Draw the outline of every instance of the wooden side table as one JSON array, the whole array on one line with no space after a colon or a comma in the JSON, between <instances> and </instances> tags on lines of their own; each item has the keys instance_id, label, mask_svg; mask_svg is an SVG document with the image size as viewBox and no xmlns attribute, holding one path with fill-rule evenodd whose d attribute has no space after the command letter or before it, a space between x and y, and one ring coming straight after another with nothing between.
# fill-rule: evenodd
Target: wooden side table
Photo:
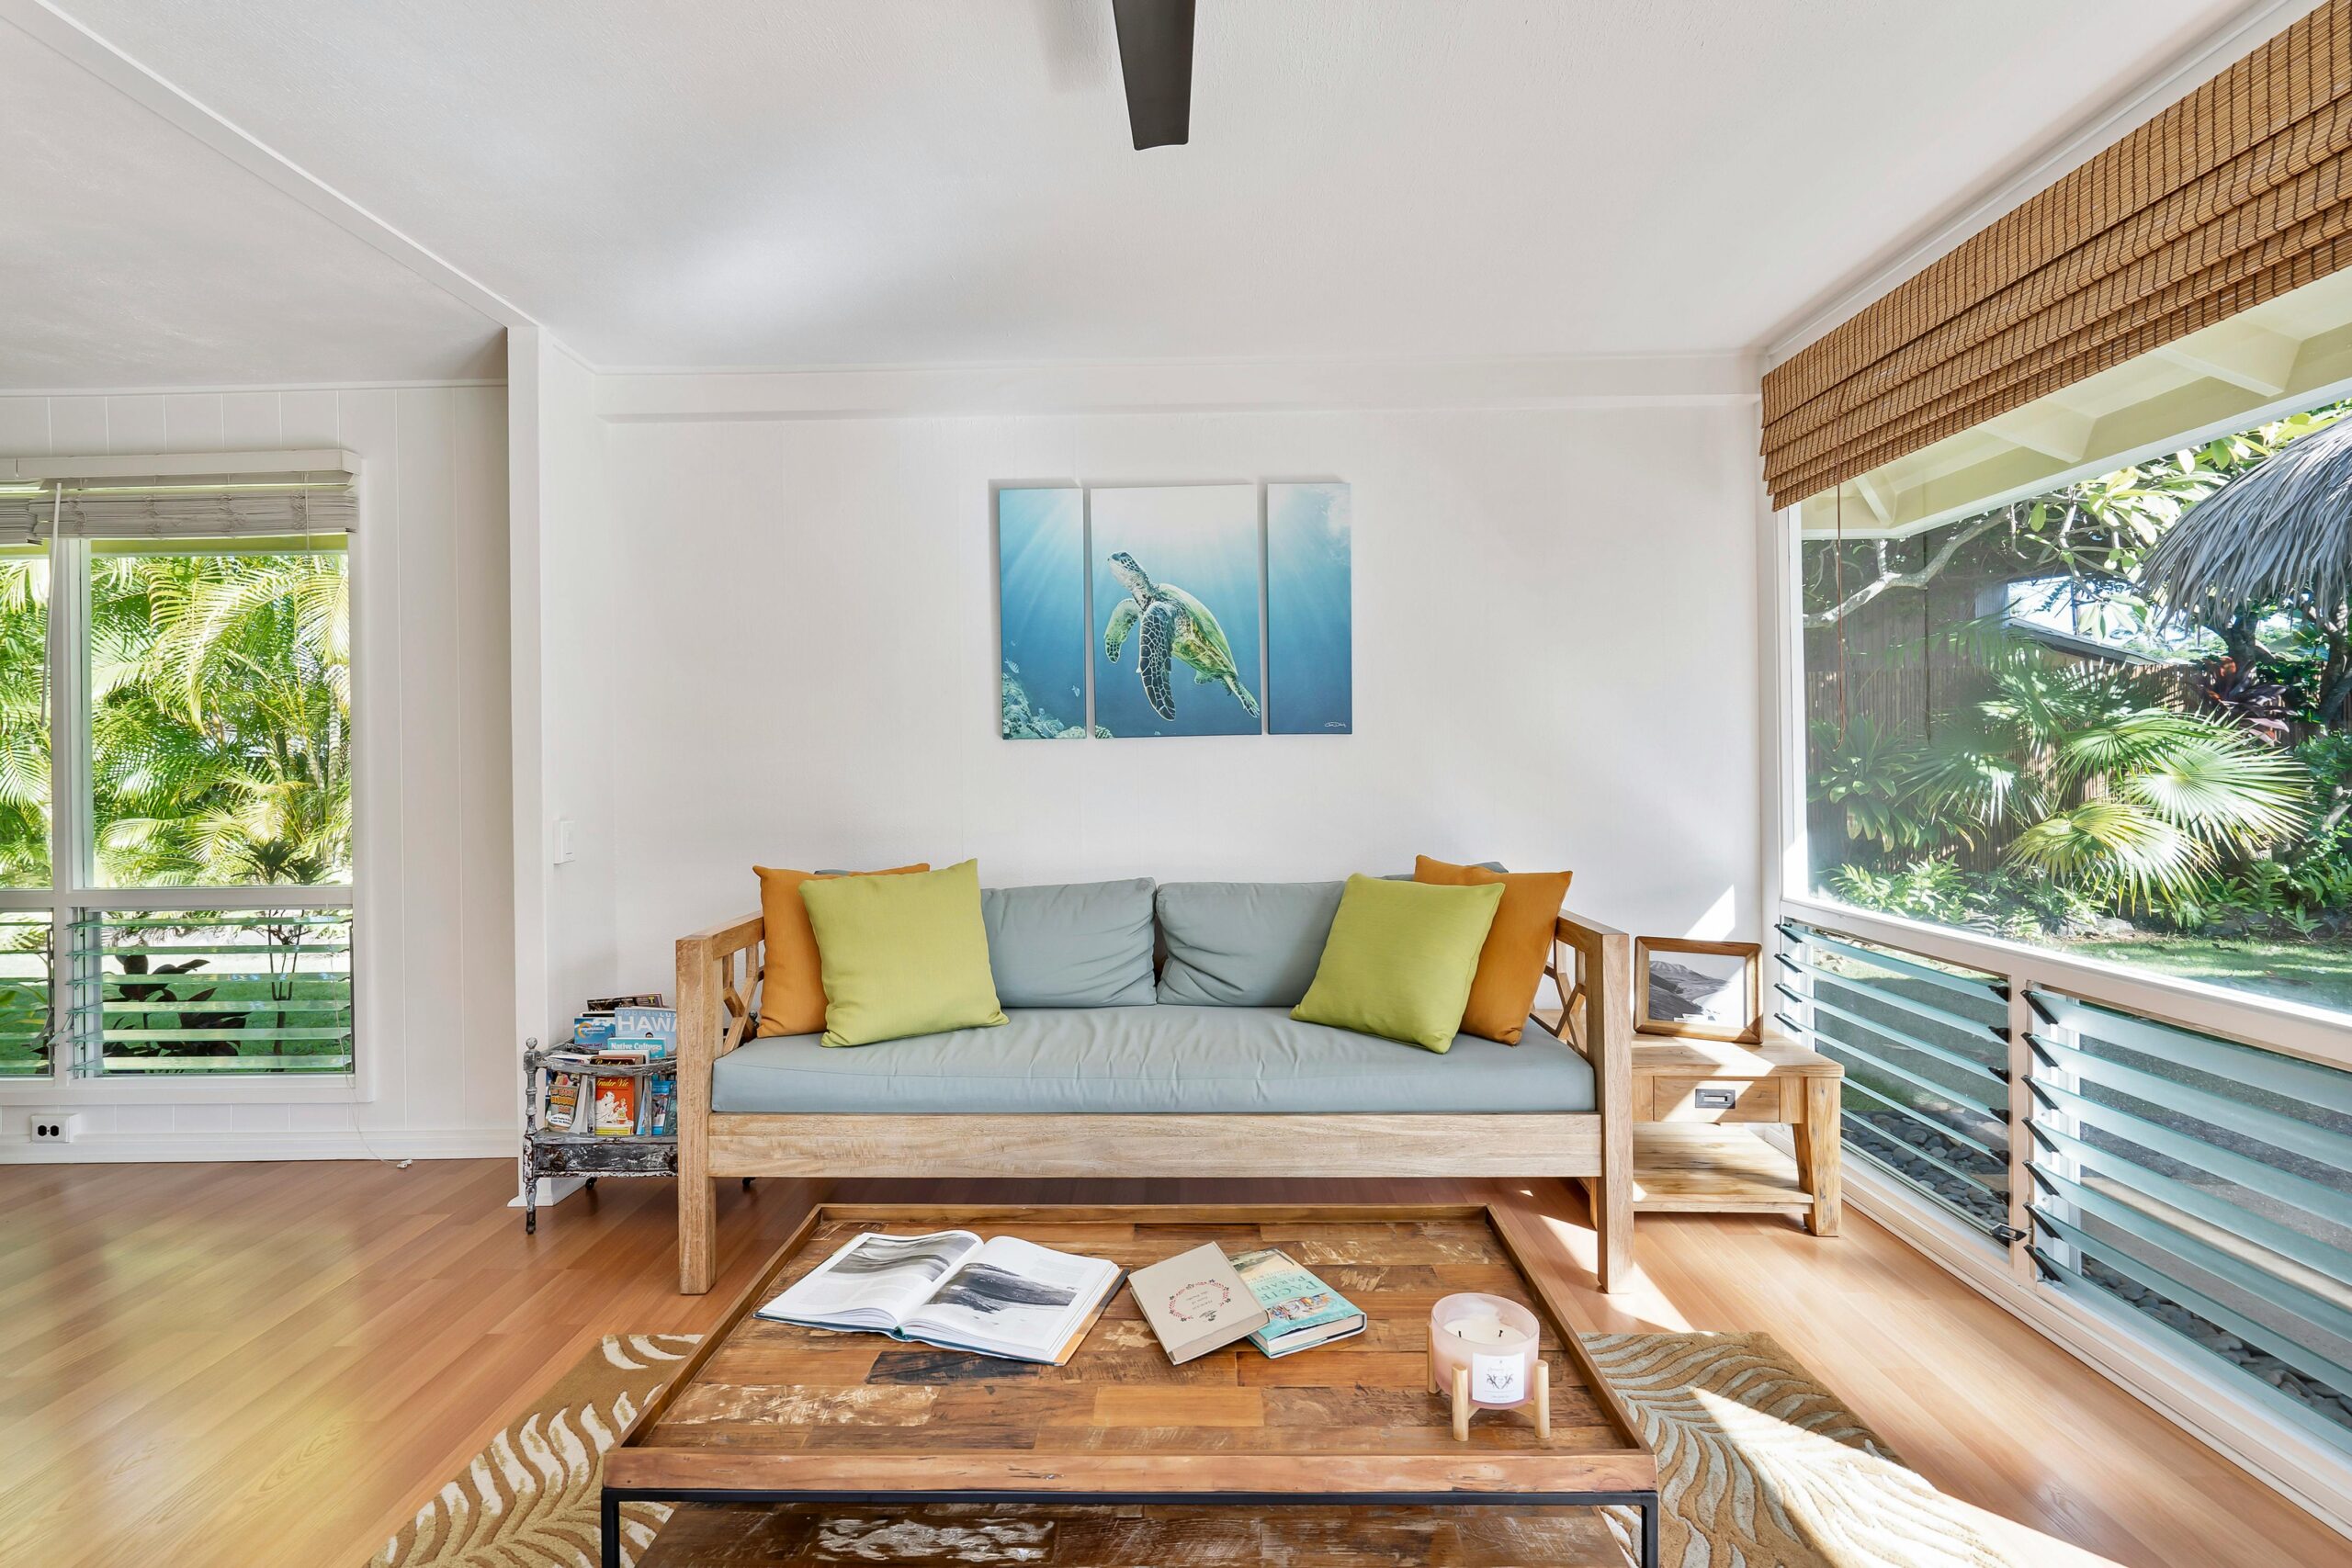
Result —
<instances>
[{"instance_id":1,"label":"wooden side table","mask_svg":"<svg viewBox=\"0 0 2352 1568\"><path fill-rule=\"evenodd\" d=\"M1633 1099L1636 1213L1787 1213L1802 1216L1813 1235L1837 1234L1840 1202L1839 1157L1842 1067L1786 1036L1769 1035L1757 1046L1637 1034L1633 1043ZM1748 1129L1776 1122L1792 1128L1793 1160Z\"/></svg>"}]
</instances>

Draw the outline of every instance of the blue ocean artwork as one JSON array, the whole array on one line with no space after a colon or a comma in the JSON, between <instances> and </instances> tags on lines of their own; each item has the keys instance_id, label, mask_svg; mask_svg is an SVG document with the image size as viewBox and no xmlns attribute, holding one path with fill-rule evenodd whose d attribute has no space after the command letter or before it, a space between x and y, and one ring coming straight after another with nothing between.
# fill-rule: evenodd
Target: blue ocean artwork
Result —
<instances>
[{"instance_id":1,"label":"blue ocean artwork","mask_svg":"<svg viewBox=\"0 0 2352 1568\"><path fill-rule=\"evenodd\" d=\"M1247 484L1091 490L1094 723L1117 737L1261 734L1262 643L1257 488Z\"/></svg>"},{"instance_id":2,"label":"blue ocean artwork","mask_svg":"<svg viewBox=\"0 0 2352 1568\"><path fill-rule=\"evenodd\" d=\"M1001 734L1007 739L1084 738L1086 734L1085 681L1088 640L1083 508L1080 490L1073 488L1003 489L997 495Z\"/></svg>"},{"instance_id":3,"label":"blue ocean artwork","mask_svg":"<svg viewBox=\"0 0 2352 1568\"><path fill-rule=\"evenodd\" d=\"M1352 730L1351 608L1351 525L1350 487L1343 483L1271 483L1266 487L1267 533L1268 730L1279 734L1347 734Z\"/></svg>"}]
</instances>

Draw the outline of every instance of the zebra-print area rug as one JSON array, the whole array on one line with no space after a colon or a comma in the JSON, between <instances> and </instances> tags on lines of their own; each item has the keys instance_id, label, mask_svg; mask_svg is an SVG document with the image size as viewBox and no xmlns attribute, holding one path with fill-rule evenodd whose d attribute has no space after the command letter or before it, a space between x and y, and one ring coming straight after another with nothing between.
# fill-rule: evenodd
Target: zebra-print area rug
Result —
<instances>
[{"instance_id":1,"label":"zebra-print area rug","mask_svg":"<svg viewBox=\"0 0 2352 1568\"><path fill-rule=\"evenodd\" d=\"M2094 1561L1936 1492L1768 1335L1652 1334L1585 1337L1599 1367L1632 1408L1658 1459L1664 1507L1660 1562L1671 1568L1992 1568L2011 1563ZM428 1499L375 1558L369 1568L591 1568L598 1562L597 1506L605 1450L696 1343L692 1336L622 1336L606 1338ZM631 1503L624 1507L624 1560L634 1564L671 1514L666 1506ZM1632 1511L1604 1510L1628 1563L1634 1560Z\"/></svg>"}]
</instances>

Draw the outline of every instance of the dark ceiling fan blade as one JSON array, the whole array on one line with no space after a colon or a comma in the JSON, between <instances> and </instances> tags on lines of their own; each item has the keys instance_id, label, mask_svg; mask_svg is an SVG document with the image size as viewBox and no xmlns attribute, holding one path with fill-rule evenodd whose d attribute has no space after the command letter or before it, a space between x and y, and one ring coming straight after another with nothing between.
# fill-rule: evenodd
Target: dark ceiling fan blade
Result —
<instances>
[{"instance_id":1,"label":"dark ceiling fan blade","mask_svg":"<svg viewBox=\"0 0 2352 1568\"><path fill-rule=\"evenodd\" d=\"M1188 142L1194 22L1194 0L1113 0L1119 51L1134 147L1137 150Z\"/></svg>"}]
</instances>

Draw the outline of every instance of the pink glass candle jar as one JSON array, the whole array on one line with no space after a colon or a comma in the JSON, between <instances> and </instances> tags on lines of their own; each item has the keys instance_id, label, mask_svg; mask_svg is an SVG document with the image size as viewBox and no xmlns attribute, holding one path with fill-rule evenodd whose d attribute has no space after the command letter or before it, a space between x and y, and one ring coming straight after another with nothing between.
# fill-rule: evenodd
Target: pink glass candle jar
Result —
<instances>
[{"instance_id":1,"label":"pink glass candle jar","mask_svg":"<svg viewBox=\"0 0 2352 1568\"><path fill-rule=\"evenodd\" d=\"M1506 1299L1483 1293L1455 1293L1441 1298L1432 1307L1430 1323L1431 1381L1435 1391L1451 1395L1458 1371L1466 1372L1470 1403L1482 1406L1516 1406L1535 1397L1540 1329L1538 1319L1528 1308Z\"/></svg>"}]
</instances>

